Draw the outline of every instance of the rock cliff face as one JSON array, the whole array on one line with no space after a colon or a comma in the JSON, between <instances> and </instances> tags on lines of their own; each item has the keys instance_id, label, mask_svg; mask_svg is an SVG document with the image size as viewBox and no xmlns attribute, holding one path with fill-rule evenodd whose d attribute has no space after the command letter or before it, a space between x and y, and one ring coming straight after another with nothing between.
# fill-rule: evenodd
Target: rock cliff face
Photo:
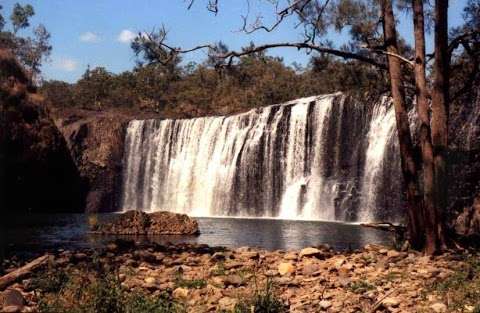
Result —
<instances>
[{"instance_id":1,"label":"rock cliff face","mask_svg":"<svg viewBox=\"0 0 480 313\"><path fill-rule=\"evenodd\" d=\"M72 157L77 167L85 187L86 197L85 212L111 212L119 209L121 198L123 146L126 126L131 118L125 114L117 112L100 112L80 110L66 110L56 113L55 123L65 138Z\"/></svg>"},{"instance_id":2,"label":"rock cliff face","mask_svg":"<svg viewBox=\"0 0 480 313\"><path fill-rule=\"evenodd\" d=\"M455 230L457 234L461 235L473 240L476 240L478 245L478 239L480 235L480 192L475 199L472 206L465 209L457 218L455 222Z\"/></svg>"},{"instance_id":3,"label":"rock cliff face","mask_svg":"<svg viewBox=\"0 0 480 313\"><path fill-rule=\"evenodd\" d=\"M46 109L42 98L38 95L20 66L12 55L7 51L0 49L0 190L0 208L4 213L24 211L45 212L58 212L81 211L83 207L83 198L80 178L63 137L55 126Z\"/></svg>"}]
</instances>

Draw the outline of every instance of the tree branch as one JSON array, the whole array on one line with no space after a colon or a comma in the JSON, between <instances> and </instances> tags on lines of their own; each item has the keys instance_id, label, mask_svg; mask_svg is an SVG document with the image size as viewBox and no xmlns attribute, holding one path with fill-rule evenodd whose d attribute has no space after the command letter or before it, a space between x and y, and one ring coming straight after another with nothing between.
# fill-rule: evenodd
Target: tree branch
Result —
<instances>
[{"instance_id":1,"label":"tree branch","mask_svg":"<svg viewBox=\"0 0 480 313\"><path fill-rule=\"evenodd\" d=\"M263 30L267 32L271 32L277 28L281 24L285 18L294 14L295 13L302 15L302 13L307 4L313 0L295 0L287 7L279 11L277 6L275 13L277 17L276 21L270 26L266 26L261 23L261 17L257 16L256 21L249 26L251 28L247 27L249 14L242 16L243 21L243 25L241 31L245 32L246 34L250 34L255 32L259 30ZM278 2L276 5L278 6ZM298 5L301 4L301 6Z\"/></svg>"},{"instance_id":2,"label":"tree branch","mask_svg":"<svg viewBox=\"0 0 480 313\"><path fill-rule=\"evenodd\" d=\"M374 59L364 55L355 53L316 45L304 42L291 43L287 42L283 43L279 43L267 44L254 47L241 51L232 51L222 54L215 55L216 58L223 59L228 59L228 65L232 64L234 58L237 58L275 48L295 48L299 50L303 49L332 55L347 59L357 60L379 68L383 70L388 70L385 64L381 63ZM168 50L168 52L164 58L165 53L159 53L150 46L149 45L150 52L154 53L157 57L157 61L162 64L165 65L173 60L178 54L184 54L199 50L206 49L214 50L214 46L209 44L201 45L188 49L174 48L160 41L156 43L162 48ZM162 51L160 48L158 51Z\"/></svg>"},{"instance_id":3,"label":"tree branch","mask_svg":"<svg viewBox=\"0 0 480 313\"><path fill-rule=\"evenodd\" d=\"M470 32L464 33L454 38L450 43L448 47L448 50L449 58L451 58L454 51L455 50L465 42L475 36L480 36L480 32L478 31L472 31Z\"/></svg>"},{"instance_id":4,"label":"tree branch","mask_svg":"<svg viewBox=\"0 0 480 313\"><path fill-rule=\"evenodd\" d=\"M399 59L400 60L413 68L414 66L414 62L398 54L393 53L388 51L382 50L370 50L373 52L380 54L391 56Z\"/></svg>"}]
</instances>

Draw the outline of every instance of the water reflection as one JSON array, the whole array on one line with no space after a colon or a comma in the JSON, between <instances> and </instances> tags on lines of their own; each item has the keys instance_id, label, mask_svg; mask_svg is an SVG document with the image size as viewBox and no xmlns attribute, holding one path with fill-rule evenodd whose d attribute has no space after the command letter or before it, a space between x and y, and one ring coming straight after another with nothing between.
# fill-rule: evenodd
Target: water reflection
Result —
<instances>
[{"instance_id":1,"label":"water reflection","mask_svg":"<svg viewBox=\"0 0 480 313\"><path fill-rule=\"evenodd\" d=\"M244 246L253 246L271 250L278 249L288 250L323 244L327 244L339 250L360 248L368 243L391 244L391 238L387 233L357 225L315 221L301 221L266 219L212 218L198 218L201 236L122 236L122 238L133 238L139 241L149 241L161 244L186 242L207 244L213 246L239 247ZM64 214L62 215L30 215L12 218L4 230L6 252L10 254L37 252L61 248L65 249L94 248L121 236L102 236L88 233L87 216L80 214ZM101 221L111 219L113 215L99 215Z\"/></svg>"}]
</instances>

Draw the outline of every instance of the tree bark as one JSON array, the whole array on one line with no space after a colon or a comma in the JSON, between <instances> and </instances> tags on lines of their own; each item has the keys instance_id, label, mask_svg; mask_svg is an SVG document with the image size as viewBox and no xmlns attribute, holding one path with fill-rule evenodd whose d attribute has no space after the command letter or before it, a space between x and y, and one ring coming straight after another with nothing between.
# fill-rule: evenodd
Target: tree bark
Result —
<instances>
[{"instance_id":1,"label":"tree bark","mask_svg":"<svg viewBox=\"0 0 480 313\"><path fill-rule=\"evenodd\" d=\"M431 133L429 112L428 89L426 79L425 52L425 37L423 0L412 0L415 47L415 63L414 70L416 90L416 107L420 125L419 139L421 148L423 173L423 218L426 238L425 247L426 254L433 254L437 251L438 245L438 236L436 226L438 222L437 210L435 206L434 195L434 178L433 149L431 141Z\"/></svg>"},{"instance_id":2,"label":"tree bark","mask_svg":"<svg viewBox=\"0 0 480 313\"><path fill-rule=\"evenodd\" d=\"M401 64L399 59L391 55L387 55L389 72L391 84L391 90L395 112L397 130L400 148L402 173L404 186L406 191L407 205L407 214L408 220L407 227L410 243L414 249L420 249L424 246L424 241L422 219L423 214L418 189L418 173L414 158L414 151L410 129L404 89ZM381 0L383 20L384 34L385 45L389 53L398 55L398 47L394 15L391 0Z\"/></svg>"},{"instance_id":3,"label":"tree bark","mask_svg":"<svg viewBox=\"0 0 480 313\"><path fill-rule=\"evenodd\" d=\"M435 25L434 32L435 36L434 40L435 46L434 53L435 57L435 61L433 66L434 78L432 94L432 117L431 121L432 139L434 158L434 196L438 219L436 228L438 237L441 245L445 247L444 219L444 215L446 211L448 198L447 166L448 144L448 122L449 80L448 29L448 0L435 0Z\"/></svg>"}]
</instances>

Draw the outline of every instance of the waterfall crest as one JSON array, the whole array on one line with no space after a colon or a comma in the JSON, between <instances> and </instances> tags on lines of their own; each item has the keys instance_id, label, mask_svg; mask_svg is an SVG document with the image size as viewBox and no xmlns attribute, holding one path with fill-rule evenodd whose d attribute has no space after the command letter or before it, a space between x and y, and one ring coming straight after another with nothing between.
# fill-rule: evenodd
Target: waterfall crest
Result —
<instances>
[{"instance_id":1,"label":"waterfall crest","mask_svg":"<svg viewBox=\"0 0 480 313\"><path fill-rule=\"evenodd\" d=\"M396 211L401 200L399 184L400 178L393 108L385 98L372 106L354 102L340 93L327 95L304 98L282 104L263 107L242 114L177 120L134 120L129 123L126 135L124 159L123 209L148 211L165 210L197 216L232 216L277 217L289 219L314 219L348 221L370 221L382 218L395 219L402 214Z\"/></svg>"}]
</instances>

